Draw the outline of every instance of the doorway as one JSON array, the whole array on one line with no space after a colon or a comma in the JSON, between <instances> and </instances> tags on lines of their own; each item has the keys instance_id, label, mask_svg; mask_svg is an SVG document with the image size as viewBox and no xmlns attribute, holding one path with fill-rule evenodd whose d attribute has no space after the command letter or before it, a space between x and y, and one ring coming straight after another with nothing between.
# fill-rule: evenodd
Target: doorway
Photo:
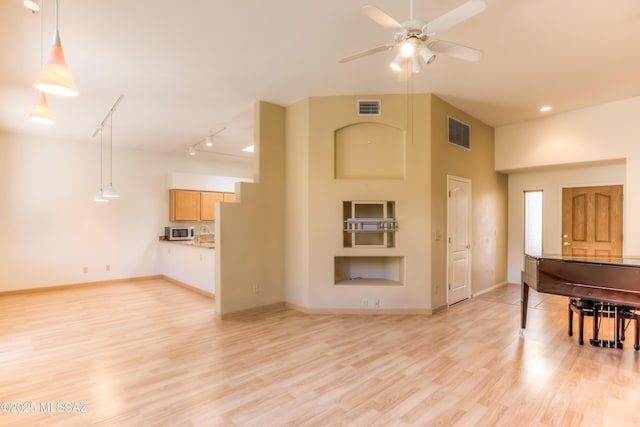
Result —
<instances>
[{"instance_id":1,"label":"doorway","mask_svg":"<svg viewBox=\"0 0 640 427\"><path fill-rule=\"evenodd\" d=\"M622 257L622 239L623 185L608 186L563 188L562 199L562 256L593 257Z\"/></svg>"},{"instance_id":2,"label":"doorway","mask_svg":"<svg viewBox=\"0 0 640 427\"><path fill-rule=\"evenodd\" d=\"M447 210L447 241L448 245L447 268L447 304L451 305L469 298L471 294L471 222L471 181L467 179L453 176L447 176L447 193L448 197Z\"/></svg>"}]
</instances>

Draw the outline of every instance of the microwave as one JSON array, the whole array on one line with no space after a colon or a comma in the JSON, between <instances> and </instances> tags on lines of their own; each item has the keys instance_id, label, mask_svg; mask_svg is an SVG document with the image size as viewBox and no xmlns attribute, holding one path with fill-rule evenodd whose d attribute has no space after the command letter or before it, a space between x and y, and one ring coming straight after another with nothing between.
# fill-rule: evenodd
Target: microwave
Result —
<instances>
[{"instance_id":1,"label":"microwave","mask_svg":"<svg viewBox=\"0 0 640 427\"><path fill-rule=\"evenodd\" d=\"M168 227L165 227L165 240L193 240L195 232L195 227L191 226L172 226Z\"/></svg>"}]
</instances>

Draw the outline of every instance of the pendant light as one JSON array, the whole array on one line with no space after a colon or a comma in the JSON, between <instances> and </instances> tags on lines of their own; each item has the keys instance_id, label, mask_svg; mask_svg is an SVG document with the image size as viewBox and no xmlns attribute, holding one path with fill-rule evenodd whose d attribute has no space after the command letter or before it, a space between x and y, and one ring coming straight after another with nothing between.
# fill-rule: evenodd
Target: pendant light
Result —
<instances>
[{"instance_id":1,"label":"pendant light","mask_svg":"<svg viewBox=\"0 0 640 427\"><path fill-rule=\"evenodd\" d=\"M102 186L103 176L103 144L102 127L99 131L100 135L100 184L99 186L100 190L94 195L93 200L95 202L100 202L100 203L110 201L104 197L104 194Z\"/></svg>"},{"instance_id":2,"label":"pendant light","mask_svg":"<svg viewBox=\"0 0 640 427\"><path fill-rule=\"evenodd\" d=\"M36 12L40 10L40 6L37 1L31 0L24 0L23 4L29 9L34 12Z\"/></svg>"},{"instance_id":3,"label":"pendant light","mask_svg":"<svg viewBox=\"0 0 640 427\"><path fill-rule=\"evenodd\" d=\"M42 92L58 95L67 96L75 96L79 94L76 86L67 67L62 49L58 27L58 0L55 0L55 28L48 60L42 69L40 76L34 86Z\"/></svg>"},{"instance_id":4,"label":"pendant light","mask_svg":"<svg viewBox=\"0 0 640 427\"><path fill-rule=\"evenodd\" d=\"M103 191L103 196L107 198L119 198L120 196L115 189L113 185L113 141L112 137L113 133L113 111L112 109L110 116L110 158L109 162L110 166L110 176L109 187Z\"/></svg>"},{"instance_id":5,"label":"pendant light","mask_svg":"<svg viewBox=\"0 0 640 427\"><path fill-rule=\"evenodd\" d=\"M38 98L29 115L29 119L37 123L50 124L54 123L53 115L49 109L46 97L44 93L40 91ZM42 68L44 60L43 43L43 18L44 10L43 7L40 16L40 34L41 50L40 54L41 66ZM39 6L37 10L41 10ZM26 0L24 5L27 5Z\"/></svg>"}]
</instances>

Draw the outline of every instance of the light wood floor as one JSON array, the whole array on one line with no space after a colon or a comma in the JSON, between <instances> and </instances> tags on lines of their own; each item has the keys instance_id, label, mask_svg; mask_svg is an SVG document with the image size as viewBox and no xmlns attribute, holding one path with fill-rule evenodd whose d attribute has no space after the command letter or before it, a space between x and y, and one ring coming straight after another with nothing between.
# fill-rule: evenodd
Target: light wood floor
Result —
<instances>
[{"instance_id":1,"label":"light wood floor","mask_svg":"<svg viewBox=\"0 0 640 427\"><path fill-rule=\"evenodd\" d=\"M532 293L526 338L519 338L519 287L510 285L432 316L408 315L308 315L285 309L236 320L215 321L212 300L160 280L0 297L0 401L26 403L86 402L86 413L40 413L0 413L0 425L86 426L91 425L120 426L363 426L579 426L640 425L640 356L629 342L622 350L578 346L576 337L567 337L566 299Z\"/></svg>"}]
</instances>

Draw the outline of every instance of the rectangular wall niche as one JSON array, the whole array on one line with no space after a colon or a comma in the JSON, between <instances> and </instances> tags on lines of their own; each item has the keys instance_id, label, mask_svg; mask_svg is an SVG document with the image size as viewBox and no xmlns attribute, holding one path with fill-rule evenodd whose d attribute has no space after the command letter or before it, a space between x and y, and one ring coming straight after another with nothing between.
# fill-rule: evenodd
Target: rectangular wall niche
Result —
<instances>
[{"instance_id":1,"label":"rectangular wall niche","mask_svg":"<svg viewBox=\"0 0 640 427\"><path fill-rule=\"evenodd\" d=\"M387 248L395 247L395 233L397 229L397 222L395 218L395 201L343 201L343 246L355 248L359 247L376 248L374 247Z\"/></svg>"},{"instance_id":2,"label":"rectangular wall niche","mask_svg":"<svg viewBox=\"0 0 640 427\"><path fill-rule=\"evenodd\" d=\"M356 123L337 130L334 135L335 141L335 179L404 179L405 173L405 152L404 131L392 126L380 123Z\"/></svg>"},{"instance_id":3,"label":"rectangular wall niche","mask_svg":"<svg viewBox=\"0 0 640 427\"><path fill-rule=\"evenodd\" d=\"M403 285L404 277L404 257L395 256L383 257L368 257L364 256L356 257L349 257L337 256L334 261L335 269L335 285L356 285L399 286Z\"/></svg>"}]
</instances>

